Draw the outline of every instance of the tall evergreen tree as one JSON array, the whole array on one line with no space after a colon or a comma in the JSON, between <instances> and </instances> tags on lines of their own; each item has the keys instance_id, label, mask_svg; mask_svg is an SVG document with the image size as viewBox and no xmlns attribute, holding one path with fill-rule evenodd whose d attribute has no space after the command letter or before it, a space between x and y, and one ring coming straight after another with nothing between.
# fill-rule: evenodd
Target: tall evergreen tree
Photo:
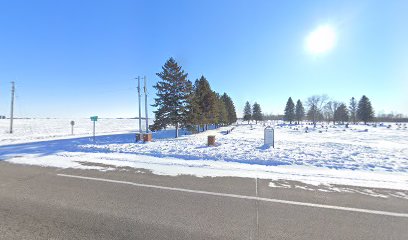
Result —
<instances>
[{"instance_id":1,"label":"tall evergreen tree","mask_svg":"<svg viewBox=\"0 0 408 240\"><path fill-rule=\"evenodd\" d=\"M231 124L237 121L237 116L234 104L231 98L225 93L220 98L224 101L228 115L228 124Z\"/></svg>"},{"instance_id":2,"label":"tall evergreen tree","mask_svg":"<svg viewBox=\"0 0 408 240\"><path fill-rule=\"evenodd\" d=\"M354 97L353 96L350 100L349 109L350 117L351 121L355 124L357 120L357 103Z\"/></svg>"},{"instance_id":3,"label":"tall evergreen tree","mask_svg":"<svg viewBox=\"0 0 408 240\"><path fill-rule=\"evenodd\" d=\"M188 128L193 132L200 132L200 125L202 120L202 116L201 110L199 106L198 98L196 92L196 85L193 86L192 94L191 94L189 100L188 98L188 103L190 107L190 110L188 114ZM196 128L197 126L197 130Z\"/></svg>"},{"instance_id":4,"label":"tall evergreen tree","mask_svg":"<svg viewBox=\"0 0 408 240\"><path fill-rule=\"evenodd\" d=\"M227 108L225 103L219 94L217 94L217 103L218 113L217 120L216 124L221 126L227 124L228 124L228 113Z\"/></svg>"},{"instance_id":5,"label":"tall evergreen tree","mask_svg":"<svg viewBox=\"0 0 408 240\"><path fill-rule=\"evenodd\" d=\"M302 121L305 116L305 110L302 103L299 98L296 104L295 111L295 117L297 121L297 124Z\"/></svg>"},{"instance_id":6,"label":"tall evergreen tree","mask_svg":"<svg viewBox=\"0 0 408 240\"><path fill-rule=\"evenodd\" d=\"M358 104L357 113L357 118L362 121L365 123L363 124L367 124L367 122L372 121L374 117L374 113L370 100L364 95L363 95Z\"/></svg>"},{"instance_id":7,"label":"tall evergreen tree","mask_svg":"<svg viewBox=\"0 0 408 240\"><path fill-rule=\"evenodd\" d=\"M295 119L295 106L293 101L291 97L289 97L289 98L286 105L284 112L284 120L290 122L290 125Z\"/></svg>"},{"instance_id":8,"label":"tall evergreen tree","mask_svg":"<svg viewBox=\"0 0 408 240\"><path fill-rule=\"evenodd\" d=\"M187 75L173 58L169 58L164 65L161 72L157 73L157 75L161 80L153 87L157 90L155 102L152 106L158 109L154 111L155 115L154 123L151 127L152 130L159 130L165 128L169 125L174 125L176 129L175 137L178 138L178 130L179 128L187 125L189 109L189 100L191 96L192 88L191 82L187 79Z\"/></svg>"},{"instance_id":9,"label":"tall evergreen tree","mask_svg":"<svg viewBox=\"0 0 408 240\"><path fill-rule=\"evenodd\" d=\"M334 113L334 121L339 122L343 123L349 120L349 115L347 107L344 103L340 103L340 104L337 108Z\"/></svg>"},{"instance_id":10,"label":"tall evergreen tree","mask_svg":"<svg viewBox=\"0 0 408 240\"><path fill-rule=\"evenodd\" d=\"M252 111L250 103L247 101L244 108L243 120L246 121L248 121L248 125L252 117Z\"/></svg>"},{"instance_id":11,"label":"tall evergreen tree","mask_svg":"<svg viewBox=\"0 0 408 240\"><path fill-rule=\"evenodd\" d=\"M252 115L252 119L256 121L256 125L258 121L262 121L263 120L263 116L262 111L260 106L261 105L256 102L253 104Z\"/></svg>"},{"instance_id":12,"label":"tall evergreen tree","mask_svg":"<svg viewBox=\"0 0 408 240\"><path fill-rule=\"evenodd\" d=\"M201 75L201 78L195 82L195 93L197 100L199 111L201 114L201 119L202 117L201 123L205 125L206 129L208 124L212 124L216 123L217 116L218 112L217 103L217 98L216 94L212 91L209 83L205 77Z\"/></svg>"}]
</instances>

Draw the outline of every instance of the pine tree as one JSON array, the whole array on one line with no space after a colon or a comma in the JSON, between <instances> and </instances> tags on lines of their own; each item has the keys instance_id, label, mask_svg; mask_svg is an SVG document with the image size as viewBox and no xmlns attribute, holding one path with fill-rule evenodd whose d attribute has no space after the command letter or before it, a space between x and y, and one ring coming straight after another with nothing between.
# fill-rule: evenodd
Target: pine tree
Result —
<instances>
[{"instance_id":1,"label":"pine tree","mask_svg":"<svg viewBox=\"0 0 408 240\"><path fill-rule=\"evenodd\" d=\"M224 101L228 115L228 124L231 124L237 121L237 116L234 104L231 98L225 93L220 98Z\"/></svg>"},{"instance_id":2,"label":"pine tree","mask_svg":"<svg viewBox=\"0 0 408 240\"><path fill-rule=\"evenodd\" d=\"M173 58L169 58L162 68L162 72L156 74L162 79L153 87L157 90L157 98L155 98L155 102L152 106L158 109L154 111L155 115L154 123L151 127L152 130L159 130L165 128L169 125L174 125L176 129L175 137L178 138L178 129L187 125L188 120L189 106L188 102L191 96L192 88L191 82L187 79L187 75Z\"/></svg>"},{"instance_id":3,"label":"pine tree","mask_svg":"<svg viewBox=\"0 0 408 240\"><path fill-rule=\"evenodd\" d=\"M353 96L350 100L349 109L351 121L355 124L357 119L357 105L356 101L354 97Z\"/></svg>"},{"instance_id":4,"label":"pine tree","mask_svg":"<svg viewBox=\"0 0 408 240\"><path fill-rule=\"evenodd\" d=\"M260 105L259 105L256 101L253 106L252 113L252 119L256 121L256 125L258 121L262 121L263 120L263 116Z\"/></svg>"},{"instance_id":5,"label":"pine tree","mask_svg":"<svg viewBox=\"0 0 408 240\"><path fill-rule=\"evenodd\" d=\"M334 113L334 121L339 122L343 123L349 120L349 115L347 107L344 103L340 103L340 104L337 108Z\"/></svg>"},{"instance_id":6,"label":"pine tree","mask_svg":"<svg viewBox=\"0 0 408 240\"><path fill-rule=\"evenodd\" d=\"M363 124L367 124L368 121L372 121L374 117L374 113L370 100L364 95L363 95L358 104L357 113L357 118L362 121L365 123Z\"/></svg>"},{"instance_id":7,"label":"pine tree","mask_svg":"<svg viewBox=\"0 0 408 240\"><path fill-rule=\"evenodd\" d=\"M243 120L246 121L248 121L248 125L252 117L252 112L250 103L247 101L244 108Z\"/></svg>"},{"instance_id":8,"label":"pine tree","mask_svg":"<svg viewBox=\"0 0 408 240\"><path fill-rule=\"evenodd\" d=\"M295 115L297 122L297 124L302 121L305 116L305 110L302 103L299 98L296 104L295 111Z\"/></svg>"},{"instance_id":9,"label":"pine tree","mask_svg":"<svg viewBox=\"0 0 408 240\"><path fill-rule=\"evenodd\" d=\"M290 125L295 119L295 106L293 101L291 97L289 97L289 98L286 105L284 113L284 120L290 122Z\"/></svg>"},{"instance_id":10,"label":"pine tree","mask_svg":"<svg viewBox=\"0 0 408 240\"><path fill-rule=\"evenodd\" d=\"M228 113L227 108L225 103L219 94L217 94L217 106L218 110L217 125L221 125L222 126L226 124L228 124Z\"/></svg>"},{"instance_id":11,"label":"pine tree","mask_svg":"<svg viewBox=\"0 0 408 240\"><path fill-rule=\"evenodd\" d=\"M193 132L200 132L200 128L199 126L201 123L202 118L201 115L202 115L201 111L199 107L198 98L196 92L196 87L195 85L193 86L192 95L191 93L189 100L188 98L188 103L190 107L190 110L188 114L188 129L192 131ZM197 126L197 130L196 128Z\"/></svg>"},{"instance_id":12,"label":"pine tree","mask_svg":"<svg viewBox=\"0 0 408 240\"><path fill-rule=\"evenodd\" d=\"M217 103L217 98L216 94L212 91L209 83L205 77L201 75L201 78L195 82L195 94L197 98L198 107L200 110L202 121L201 119L201 124L205 124L206 129L208 124L212 124L216 123L217 116L218 112Z\"/></svg>"}]
</instances>

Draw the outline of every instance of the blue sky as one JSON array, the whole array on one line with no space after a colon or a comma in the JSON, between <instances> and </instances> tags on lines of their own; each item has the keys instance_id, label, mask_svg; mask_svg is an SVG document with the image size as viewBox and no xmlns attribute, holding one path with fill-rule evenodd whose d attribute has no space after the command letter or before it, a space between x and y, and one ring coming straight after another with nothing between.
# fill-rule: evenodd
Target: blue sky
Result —
<instances>
[{"instance_id":1,"label":"blue sky","mask_svg":"<svg viewBox=\"0 0 408 240\"><path fill-rule=\"evenodd\" d=\"M150 104L155 92L152 86L158 79L155 74L169 57L174 57L189 74L189 79L193 81L202 74L206 76L215 91L227 93L233 98L240 116L246 100L260 103L264 113L282 113L288 97L304 100L312 94L326 94L333 99L347 103L352 96L360 98L364 93L370 98L377 113L394 111L408 114L408 13L408 1L403 1L184 1L39 1L0 0L0 115L9 113L10 93L10 81L16 81L16 115L22 117L87 117L94 114L103 117L132 117L137 115L136 75L146 75L148 79ZM323 23L332 26L336 33L336 45L331 51L318 55L309 54L305 49L305 37Z\"/></svg>"}]
</instances>

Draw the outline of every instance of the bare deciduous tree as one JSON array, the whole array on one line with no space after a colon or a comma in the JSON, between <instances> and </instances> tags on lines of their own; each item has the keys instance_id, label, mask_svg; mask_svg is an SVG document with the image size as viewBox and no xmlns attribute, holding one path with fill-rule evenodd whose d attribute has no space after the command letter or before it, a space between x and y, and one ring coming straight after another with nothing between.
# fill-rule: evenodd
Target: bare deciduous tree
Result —
<instances>
[{"instance_id":1,"label":"bare deciduous tree","mask_svg":"<svg viewBox=\"0 0 408 240\"><path fill-rule=\"evenodd\" d=\"M308 114L314 125L314 127L316 127L316 123L318 120L318 116L321 115L324 104L327 102L328 98L328 96L326 95L314 95L308 98L306 103L309 108Z\"/></svg>"},{"instance_id":2,"label":"bare deciduous tree","mask_svg":"<svg viewBox=\"0 0 408 240\"><path fill-rule=\"evenodd\" d=\"M328 102L324 105L324 113L323 113L325 118L327 122L333 121L333 124L335 124L335 121L334 116L335 112L340 105L340 103L336 101L332 100Z\"/></svg>"}]
</instances>

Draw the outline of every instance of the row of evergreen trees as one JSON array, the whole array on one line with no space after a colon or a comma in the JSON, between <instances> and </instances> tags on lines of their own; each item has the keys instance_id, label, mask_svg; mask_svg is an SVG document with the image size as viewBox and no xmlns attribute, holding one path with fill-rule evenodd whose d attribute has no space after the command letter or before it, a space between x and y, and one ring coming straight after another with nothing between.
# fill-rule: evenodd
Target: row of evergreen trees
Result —
<instances>
[{"instance_id":1,"label":"row of evergreen trees","mask_svg":"<svg viewBox=\"0 0 408 240\"><path fill-rule=\"evenodd\" d=\"M354 97L351 98L349 106L343 103L335 101L327 101L327 96L325 95L319 96L315 95L308 98L307 101L308 111L306 112L301 101L297 99L296 107L291 97L288 100L284 112L284 120L290 122L290 124L294 121L299 122L306 118L311 121L316 125L316 122L325 120L329 122L338 123L351 122L355 123L359 121L366 123L373 120L374 116L374 111L370 101L364 94L358 103L358 105Z\"/></svg>"},{"instance_id":2,"label":"row of evergreen trees","mask_svg":"<svg viewBox=\"0 0 408 240\"><path fill-rule=\"evenodd\" d=\"M210 84L204 76L196 80L194 84L187 78L188 76L173 58L169 58L164 65L161 72L156 75L161 79L154 87L157 91L157 98L154 98L155 102L152 106L157 108L154 112L155 116L154 124L149 127L152 131L164 129L170 125L176 128L175 136L178 137L178 132L179 128L187 128L193 131L199 132L207 129L209 125L221 126L231 124L237 121L237 117L234 104L231 98L225 92L222 96L211 90Z\"/></svg>"},{"instance_id":3,"label":"row of evergreen trees","mask_svg":"<svg viewBox=\"0 0 408 240\"><path fill-rule=\"evenodd\" d=\"M290 122L291 125L292 123L292 122L296 120L297 122L298 123L303 120L303 119L305 115L305 111L302 102L299 100L297 100L296 107L291 97L289 97L284 112L284 120Z\"/></svg>"},{"instance_id":4,"label":"row of evergreen trees","mask_svg":"<svg viewBox=\"0 0 408 240\"><path fill-rule=\"evenodd\" d=\"M252 120L256 121L256 123L263 120L263 116L260 104L259 105L256 101L253 105L251 109L251 104L247 101L244 108L243 119L244 121L248 121L248 125L249 123L249 121Z\"/></svg>"}]
</instances>

